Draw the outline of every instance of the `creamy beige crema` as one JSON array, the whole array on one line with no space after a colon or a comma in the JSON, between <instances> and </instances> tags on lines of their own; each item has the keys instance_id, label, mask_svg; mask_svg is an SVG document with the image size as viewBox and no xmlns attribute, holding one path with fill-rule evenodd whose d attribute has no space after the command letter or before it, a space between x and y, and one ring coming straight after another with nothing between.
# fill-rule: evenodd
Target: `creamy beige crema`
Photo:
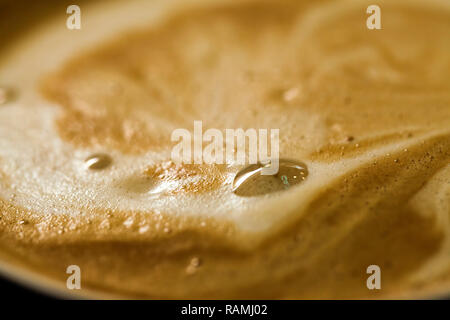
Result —
<instances>
[{"instance_id":1,"label":"creamy beige crema","mask_svg":"<svg viewBox=\"0 0 450 320\"><path fill-rule=\"evenodd\" d=\"M436 297L450 292L450 11L449 1L380 1L382 30L368 30L366 25L368 1L131 1L86 2L82 7L82 30L70 31L65 27L65 7L0 48L0 84L17 92L14 98L0 106L0 253L2 270L18 275L31 272L27 279L46 287L50 281L64 293L68 265L79 265L82 276L81 296L140 298L193 298L316 299ZM280 128L280 157L303 162L308 167L308 177L301 183L282 192L244 198L232 192L232 182L241 165L176 165L170 162L171 132L177 128L191 129L194 120L202 120L205 128ZM366 285L368 265L381 267L381 290L369 290ZM97 170L88 169L85 160L94 154L107 155L112 162Z\"/></svg>"}]
</instances>

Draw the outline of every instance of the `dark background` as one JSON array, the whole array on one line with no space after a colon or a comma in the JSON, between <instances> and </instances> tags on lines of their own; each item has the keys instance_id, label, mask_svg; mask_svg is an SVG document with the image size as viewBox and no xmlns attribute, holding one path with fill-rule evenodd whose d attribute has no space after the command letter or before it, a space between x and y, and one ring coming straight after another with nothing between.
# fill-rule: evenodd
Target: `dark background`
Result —
<instances>
[{"instance_id":1,"label":"dark background","mask_svg":"<svg viewBox=\"0 0 450 320\"><path fill-rule=\"evenodd\" d=\"M0 276L0 295L2 302L6 302L9 300L14 300L18 301L25 300L54 300L54 298L45 294L41 293L36 290L26 287L11 281L7 279L3 276Z\"/></svg>"}]
</instances>

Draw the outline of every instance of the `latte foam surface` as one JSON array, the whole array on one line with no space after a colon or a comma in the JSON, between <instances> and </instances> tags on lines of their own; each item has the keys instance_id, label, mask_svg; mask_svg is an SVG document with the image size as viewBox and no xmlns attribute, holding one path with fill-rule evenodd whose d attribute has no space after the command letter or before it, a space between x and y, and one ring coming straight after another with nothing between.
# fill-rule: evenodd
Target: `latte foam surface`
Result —
<instances>
[{"instance_id":1,"label":"latte foam surface","mask_svg":"<svg viewBox=\"0 0 450 320\"><path fill-rule=\"evenodd\" d=\"M54 18L7 49L1 58L0 80L19 92L15 100L0 107L0 246L4 261L19 261L29 269L65 284L67 266L77 264L83 272L83 289L88 295L142 298L390 298L433 296L450 291L450 7L446 1L388 1L382 3L382 30L367 30L366 23L368 1L227 1L153 2L133 0L128 2L94 3L83 8L86 23L76 35ZM233 179L243 167L230 163L222 165L175 164L170 160L172 131L178 128L192 129L194 120L202 120L204 128L280 129L280 157L302 162L309 172L305 180L285 191L252 197L233 194ZM366 286L368 265L380 265L383 277L382 291L369 291Z\"/></svg>"}]
</instances>

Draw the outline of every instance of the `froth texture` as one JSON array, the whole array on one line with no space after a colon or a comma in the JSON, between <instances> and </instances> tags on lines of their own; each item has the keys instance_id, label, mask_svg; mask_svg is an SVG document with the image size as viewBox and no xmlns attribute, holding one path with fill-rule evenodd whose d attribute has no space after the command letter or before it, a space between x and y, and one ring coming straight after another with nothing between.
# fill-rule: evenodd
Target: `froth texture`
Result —
<instances>
[{"instance_id":1,"label":"froth texture","mask_svg":"<svg viewBox=\"0 0 450 320\"><path fill-rule=\"evenodd\" d=\"M33 116L27 105L6 111L15 116L1 133L0 142L11 151L0 151L0 174L4 198L1 202L0 239L5 253L15 256L49 276L64 280L66 265L77 264L82 268L85 288L129 297L162 298L376 298L428 296L450 291L450 80L450 11L448 6L410 2L382 2L382 30L366 29L366 1L247 1L238 3L201 6L172 14L147 30L135 30L68 60L54 72L39 74L38 87L45 100L56 107L41 106ZM241 167L230 165L176 165L170 161L171 133L176 128L192 129L194 120L202 120L204 128L249 128L280 129L280 156L306 163L309 174L305 181L285 192L259 197L240 197L231 192L232 180ZM114 162L105 170L92 172L83 167L82 158L94 151L109 152ZM381 291L368 291L366 267L373 264L381 266L383 283ZM46 139L52 142L42 151L36 145ZM150 190L163 191L155 196ZM18 116L24 114L25 124Z\"/></svg>"}]
</instances>

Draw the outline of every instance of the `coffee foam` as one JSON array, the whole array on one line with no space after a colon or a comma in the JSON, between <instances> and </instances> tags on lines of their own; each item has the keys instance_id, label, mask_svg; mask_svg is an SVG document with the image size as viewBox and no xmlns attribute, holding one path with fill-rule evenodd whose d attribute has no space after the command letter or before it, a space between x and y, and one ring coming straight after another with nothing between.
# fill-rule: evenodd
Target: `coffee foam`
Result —
<instances>
[{"instance_id":1,"label":"coffee foam","mask_svg":"<svg viewBox=\"0 0 450 320\"><path fill-rule=\"evenodd\" d=\"M107 45L92 49L99 37L140 25L147 16L140 0L127 5L110 5L111 16L125 6L129 15L140 11L139 19L120 19L112 30L90 27L73 43L87 51L67 45L68 32L50 23L12 52L0 74L0 79L9 79L21 89L20 99L0 109L2 194L2 243L15 249L27 261L57 278L63 278L66 264L79 263L90 288L138 297L241 297L254 298L369 297L410 295L449 289L448 206L449 111L448 74L448 11L413 3L384 4L383 30L374 32L365 29L365 2L308 4L267 2L232 5L206 5L184 12L160 5L160 16L150 9L153 21L149 30L133 31ZM211 128L280 128L280 155L305 162L310 174L304 183L279 195L243 199L231 193L231 184L239 166L175 166L170 163L170 133L174 128L191 128L194 120L201 120ZM381 266L387 281L381 295L366 291L365 268L374 261ZM96 151L109 152L114 162L106 171L86 171L82 160ZM89 22L96 17L110 27L105 6L86 10ZM201 265L195 274L185 273L191 256L201 257ZM161 183L166 192L154 198L146 192L156 183ZM42 43L50 43L55 54L49 57ZM420 199L428 199L433 209L427 210ZM427 31L431 27L435 35L431 40ZM36 87L43 89L44 97L39 96Z\"/></svg>"}]
</instances>

